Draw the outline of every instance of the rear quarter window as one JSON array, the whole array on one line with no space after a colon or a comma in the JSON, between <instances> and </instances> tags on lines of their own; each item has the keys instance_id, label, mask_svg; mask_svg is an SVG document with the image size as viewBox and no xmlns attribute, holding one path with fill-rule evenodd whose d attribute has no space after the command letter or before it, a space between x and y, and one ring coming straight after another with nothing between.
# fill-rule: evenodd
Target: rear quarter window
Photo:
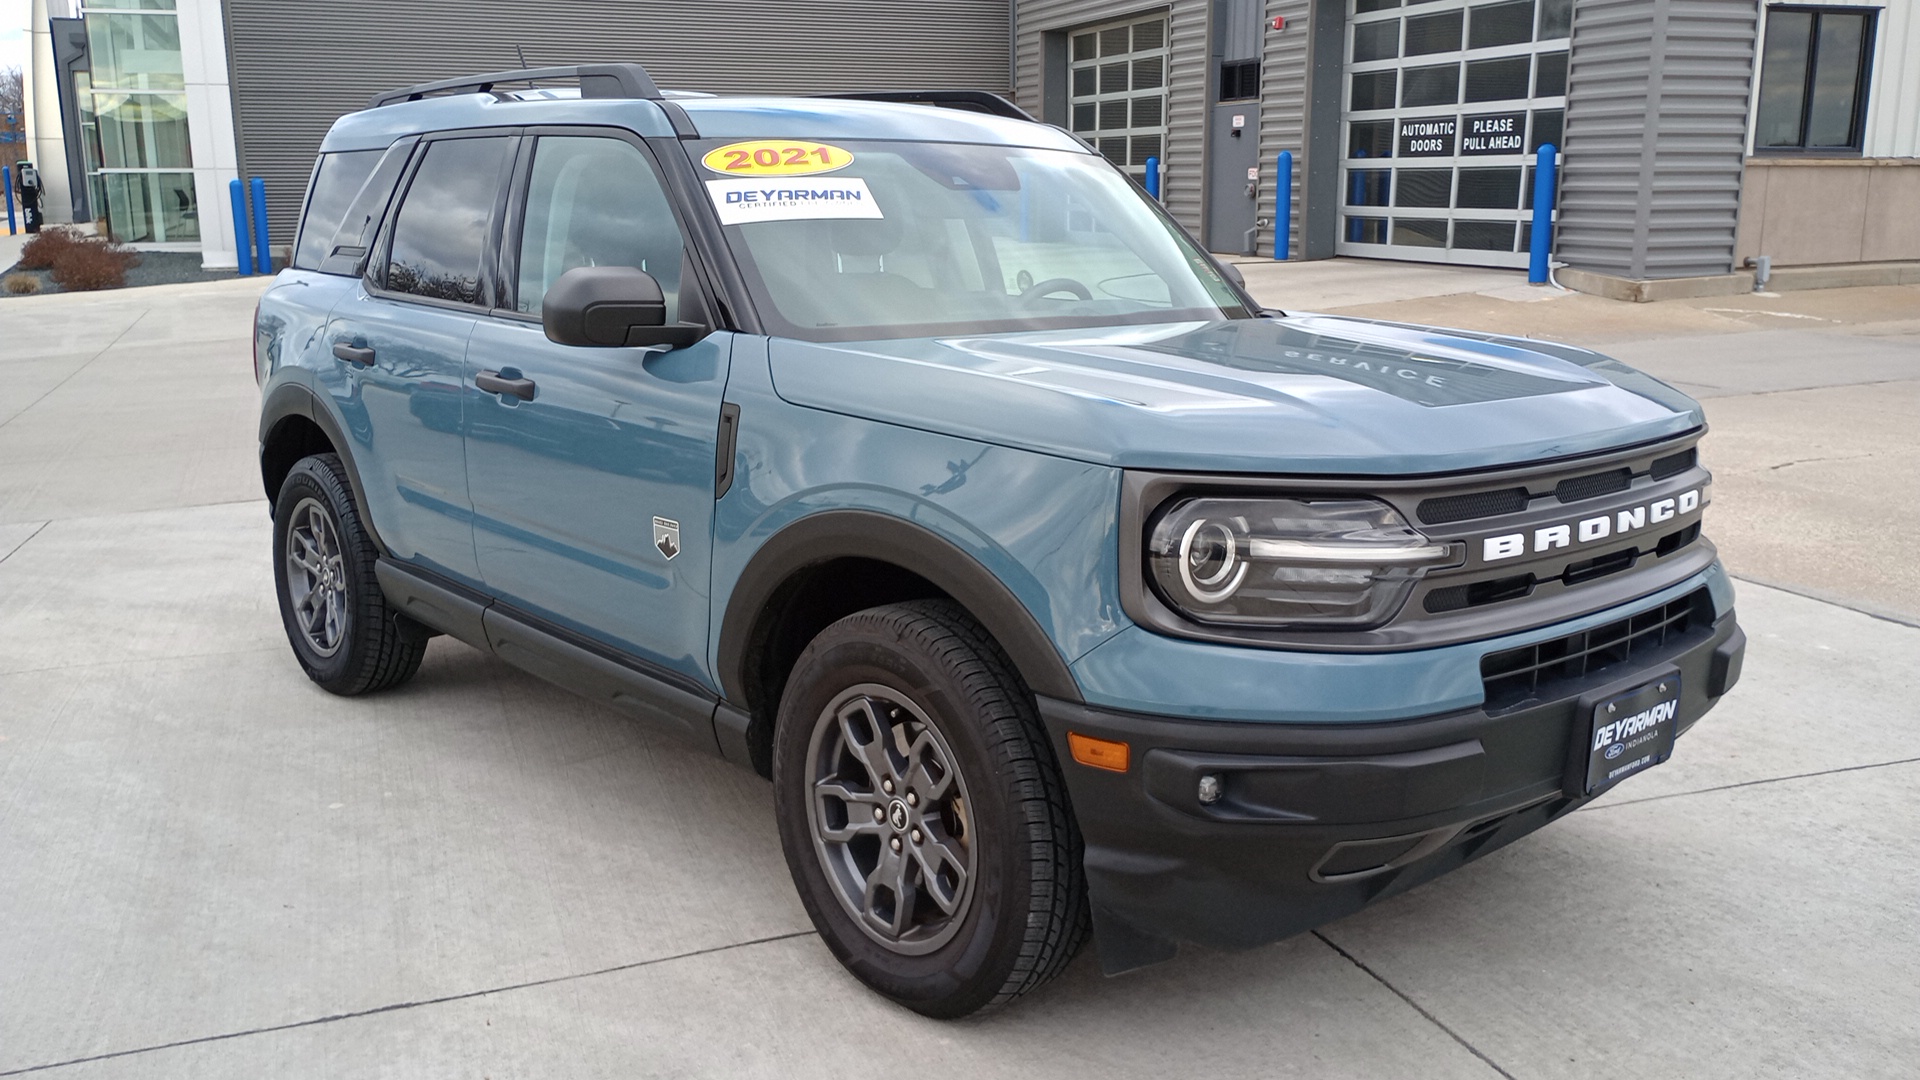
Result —
<instances>
[{"instance_id":1,"label":"rear quarter window","mask_svg":"<svg viewBox=\"0 0 1920 1080\"><path fill-rule=\"evenodd\" d=\"M300 269L319 270L328 253L332 241L355 198L384 154L384 149L324 154L320 156L296 244L292 266Z\"/></svg>"}]
</instances>

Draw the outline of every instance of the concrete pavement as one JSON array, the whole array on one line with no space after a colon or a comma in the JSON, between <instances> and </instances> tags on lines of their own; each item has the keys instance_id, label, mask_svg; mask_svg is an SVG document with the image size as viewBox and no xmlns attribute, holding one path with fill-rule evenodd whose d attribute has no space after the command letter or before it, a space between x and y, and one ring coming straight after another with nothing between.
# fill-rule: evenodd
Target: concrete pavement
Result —
<instances>
[{"instance_id":1,"label":"concrete pavement","mask_svg":"<svg viewBox=\"0 0 1920 1080\"><path fill-rule=\"evenodd\" d=\"M1680 743L1673 760L1569 819L1435 883L1296 940L1238 955L1199 953L1115 980L1101 979L1089 950L1057 984L1001 1015L941 1025L884 1004L846 976L810 932L780 857L766 784L452 642L437 638L418 679L393 693L347 702L312 688L289 654L273 603L267 518L254 471L247 319L256 282L8 302L0 308L0 1073L82 1077L433 1076L841 1076L911 1069L926 1076L1847 1077L1901 1075L1920 1050L1920 926L1911 916L1920 888L1920 718L1909 689L1920 668L1920 630L1819 599L1828 549L1782 539L1774 589L1743 582L1739 605L1752 645L1739 691ZM1901 353L1915 344L1896 318L1777 331L1724 314L1619 304L1659 316L1618 341L1714 390L1716 504L1708 522L1738 575L1758 543L1736 537L1776 511L1864 525L1875 510L1818 481L1787 487L1768 455L1814 437L1897 443ZM1406 284L1402 307L1497 304L1522 312L1561 307ZM1886 564L1920 563L1915 533L1881 528ZM1811 381L1778 356L1813 345L1833 360Z\"/></svg>"}]
</instances>

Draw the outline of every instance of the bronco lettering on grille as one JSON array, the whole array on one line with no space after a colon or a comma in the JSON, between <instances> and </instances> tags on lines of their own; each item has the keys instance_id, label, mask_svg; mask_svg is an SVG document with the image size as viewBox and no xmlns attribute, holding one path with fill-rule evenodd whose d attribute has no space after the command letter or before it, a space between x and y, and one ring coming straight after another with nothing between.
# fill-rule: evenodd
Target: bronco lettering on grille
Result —
<instances>
[{"instance_id":1,"label":"bronco lettering on grille","mask_svg":"<svg viewBox=\"0 0 1920 1080\"><path fill-rule=\"evenodd\" d=\"M1490 562L1513 558L1532 552L1537 554L1556 549L1589 544L1669 521L1681 514L1691 513L1701 506L1702 491L1696 488L1674 497L1669 497L1638 506L1565 523L1536 528L1530 532L1518 532L1485 538L1483 542L1483 561Z\"/></svg>"}]
</instances>

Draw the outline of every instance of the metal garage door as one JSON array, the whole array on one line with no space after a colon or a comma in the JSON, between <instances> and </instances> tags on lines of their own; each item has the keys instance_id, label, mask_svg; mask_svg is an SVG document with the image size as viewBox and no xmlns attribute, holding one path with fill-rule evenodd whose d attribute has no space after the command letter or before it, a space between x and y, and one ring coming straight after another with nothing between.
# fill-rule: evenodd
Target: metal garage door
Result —
<instances>
[{"instance_id":1,"label":"metal garage door","mask_svg":"<svg viewBox=\"0 0 1920 1080\"><path fill-rule=\"evenodd\" d=\"M1532 183L1531 153L1543 143L1561 144L1572 0L1348 0L1342 214L1337 254L1503 267L1525 266Z\"/></svg>"},{"instance_id":2,"label":"metal garage door","mask_svg":"<svg viewBox=\"0 0 1920 1080\"><path fill-rule=\"evenodd\" d=\"M1144 182L1147 158L1162 155L1166 130L1166 76L1168 64L1168 20L1164 14L1076 29L1070 35L1070 84L1071 130L1098 148L1108 159Z\"/></svg>"}]
</instances>

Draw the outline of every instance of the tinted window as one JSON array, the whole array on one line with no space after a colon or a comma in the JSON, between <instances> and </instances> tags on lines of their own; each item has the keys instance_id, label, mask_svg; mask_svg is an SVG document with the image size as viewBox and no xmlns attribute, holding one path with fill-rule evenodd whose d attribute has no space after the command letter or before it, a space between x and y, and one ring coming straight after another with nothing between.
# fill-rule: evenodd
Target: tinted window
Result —
<instances>
[{"instance_id":1,"label":"tinted window","mask_svg":"<svg viewBox=\"0 0 1920 1080\"><path fill-rule=\"evenodd\" d=\"M1847 146L1856 142L1854 121L1864 44L1865 15L1822 13L1810 107L1808 115L1807 146Z\"/></svg>"},{"instance_id":2,"label":"tinted window","mask_svg":"<svg viewBox=\"0 0 1920 1080\"><path fill-rule=\"evenodd\" d=\"M1351 107L1354 111L1393 107L1397 84L1397 72L1393 70L1357 73L1351 76Z\"/></svg>"},{"instance_id":3,"label":"tinted window","mask_svg":"<svg viewBox=\"0 0 1920 1080\"><path fill-rule=\"evenodd\" d=\"M1759 148L1859 150L1866 101L1865 60L1870 55L1874 28L1872 13L1852 11L1773 8L1768 9L1754 144Z\"/></svg>"},{"instance_id":4,"label":"tinted window","mask_svg":"<svg viewBox=\"0 0 1920 1080\"><path fill-rule=\"evenodd\" d=\"M1536 63L1534 94L1540 97L1561 96L1565 94L1568 68L1568 52L1539 54Z\"/></svg>"},{"instance_id":5,"label":"tinted window","mask_svg":"<svg viewBox=\"0 0 1920 1080\"><path fill-rule=\"evenodd\" d=\"M321 155L302 222L293 261L295 268L317 270L328 252L332 239L354 198L384 153L381 149Z\"/></svg>"},{"instance_id":6,"label":"tinted window","mask_svg":"<svg viewBox=\"0 0 1920 1080\"><path fill-rule=\"evenodd\" d=\"M1761 72L1756 144L1763 147L1800 146L1814 13L1803 11L1776 11L1768 13Z\"/></svg>"},{"instance_id":7,"label":"tinted window","mask_svg":"<svg viewBox=\"0 0 1920 1080\"><path fill-rule=\"evenodd\" d=\"M1473 7L1469 37L1469 48L1479 48L1528 42L1533 38L1534 14L1533 0L1518 0L1514 2Z\"/></svg>"},{"instance_id":8,"label":"tinted window","mask_svg":"<svg viewBox=\"0 0 1920 1080\"><path fill-rule=\"evenodd\" d=\"M1455 205L1462 208L1511 209L1519 204L1522 170L1518 167L1462 169L1459 176L1459 190Z\"/></svg>"},{"instance_id":9,"label":"tinted window","mask_svg":"<svg viewBox=\"0 0 1920 1080\"><path fill-rule=\"evenodd\" d=\"M1461 46L1462 12L1456 11L1407 18L1404 55L1411 56L1458 50Z\"/></svg>"},{"instance_id":10,"label":"tinted window","mask_svg":"<svg viewBox=\"0 0 1920 1080\"><path fill-rule=\"evenodd\" d=\"M508 145L506 138L446 139L431 144L407 191L394 227L385 284L389 290L469 304L482 304L481 265Z\"/></svg>"},{"instance_id":11,"label":"tinted window","mask_svg":"<svg viewBox=\"0 0 1920 1080\"><path fill-rule=\"evenodd\" d=\"M1458 221L1454 225L1453 246L1457 249L1500 251L1513 251L1517 225L1513 222Z\"/></svg>"},{"instance_id":12,"label":"tinted window","mask_svg":"<svg viewBox=\"0 0 1920 1080\"><path fill-rule=\"evenodd\" d=\"M1569 36L1573 4L1573 0L1543 0L1539 12L1539 27L1537 38L1543 41Z\"/></svg>"},{"instance_id":13,"label":"tinted window","mask_svg":"<svg viewBox=\"0 0 1920 1080\"><path fill-rule=\"evenodd\" d=\"M416 137L409 136L398 141L388 149L354 198L331 241L331 250L323 253L318 269L322 272L357 277L365 270L367 251L374 243L397 185L418 142ZM316 243L324 239L316 234Z\"/></svg>"},{"instance_id":14,"label":"tinted window","mask_svg":"<svg viewBox=\"0 0 1920 1080\"><path fill-rule=\"evenodd\" d=\"M1538 110L1533 113L1532 132L1528 147L1528 153L1533 153L1546 144L1553 144L1558 151L1564 149L1563 130L1564 110L1553 109L1551 110Z\"/></svg>"},{"instance_id":15,"label":"tinted window","mask_svg":"<svg viewBox=\"0 0 1920 1080\"><path fill-rule=\"evenodd\" d=\"M657 279L667 299L667 322L676 323L684 244L668 200L647 157L629 143L610 138L543 137L537 145L529 183L518 270L517 309L538 314L546 291L569 269L585 266L621 266L642 269Z\"/></svg>"},{"instance_id":16,"label":"tinted window","mask_svg":"<svg viewBox=\"0 0 1920 1080\"><path fill-rule=\"evenodd\" d=\"M1406 69L1403 90L1402 105L1406 107L1419 107L1457 103L1459 99L1459 64L1449 64L1440 66Z\"/></svg>"},{"instance_id":17,"label":"tinted window","mask_svg":"<svg viewBox=\"0 0 1920 1080\"><path fill-rule=\"evenodd\" d=\"M1400 24L1398 20L1391 19L1355 25L1352 58L1356 62L1393 58L1398 55Z\"/></svg>"},{"instance_id":18,"label":"tinted window","mask_svg":"<svg viewBox=\"0 0 1920 1080\"><path fill-rule=\"evenodd\" d=\"M1466 68L1465 101L1472 102L1522 98L1527 97L1530 59L1522 57L1467 62Z\"/></svg>"},{"instance_id":19,"label":"tinted window","mask_svg":"<svg viewBox=\"0 0 1920 1080\"><path fill-rule=\"evenodd\" d=\"M1359 158L1376 158L1393 156L1393 122L1389 120L1373 121L1355 121L1350 123L1348 156Z\"/></svg>"},{"instance_id":20,"label":"tinted window","mask_svg":"<svg viewBox=\"0 0 1920 1080\"><path fill-rule=\"evenodd\" d=\"M1396 206L1406 207L1443 208L1449 206L1452 182L1452 169L1414 170L1403 169L1398 172L1394 201Z\"/></svg>"}]
</instances>

